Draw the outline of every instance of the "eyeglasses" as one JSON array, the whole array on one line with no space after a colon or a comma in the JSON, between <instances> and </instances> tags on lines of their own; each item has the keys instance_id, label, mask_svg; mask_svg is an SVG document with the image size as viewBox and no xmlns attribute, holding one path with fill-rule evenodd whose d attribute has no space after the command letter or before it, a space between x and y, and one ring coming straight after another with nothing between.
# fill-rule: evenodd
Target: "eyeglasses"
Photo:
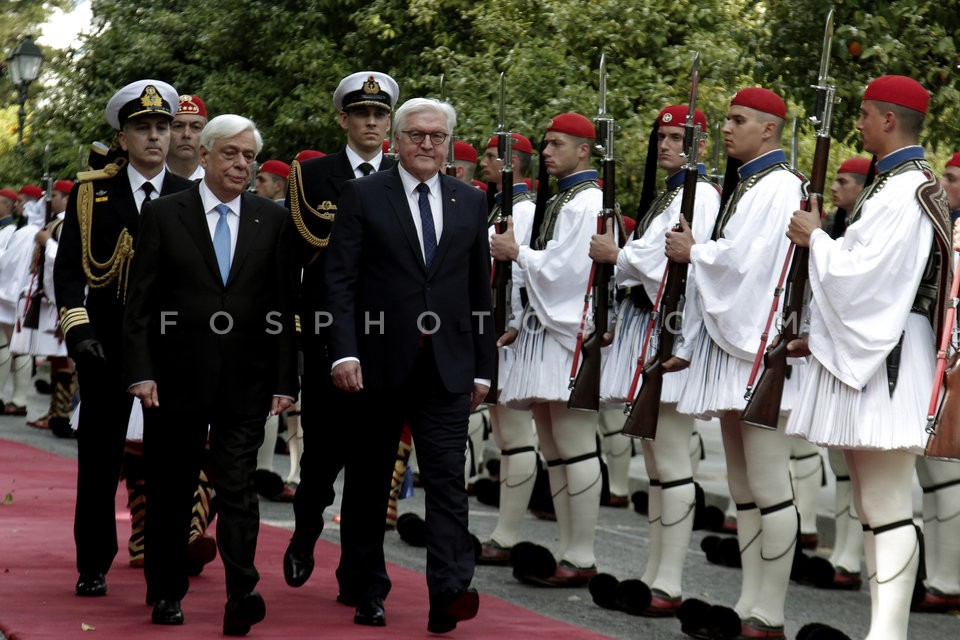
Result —
<instances>
[{"instance_id":1,"label":"eyeglasses","mask_svg":"<svg viewBox=\"0 0 960 640\"><path fill-rule=\"evenodd\" d=\"M401 132L406 134L411 141L416 144L422 144L427 137L429 137L432 144L435 145L440 145L444 143L448 137L449 133L436 131L434 132L426 132L415 130L405 130Z\"/></svg>"}]
</instances>

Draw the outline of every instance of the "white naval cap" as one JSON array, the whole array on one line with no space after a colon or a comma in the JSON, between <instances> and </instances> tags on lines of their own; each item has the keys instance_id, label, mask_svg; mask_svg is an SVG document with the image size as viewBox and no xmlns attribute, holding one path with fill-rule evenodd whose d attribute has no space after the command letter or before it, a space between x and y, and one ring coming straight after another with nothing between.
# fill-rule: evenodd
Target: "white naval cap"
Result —
<instances>
[{"instance_id":1,"label":"white naval cap","mask_svg":"<svg viewBox=\"0 0 960 640\"><path fill-rule=\"evenodd\" d=\"M143 79L128 84L116 92L109 101L105 110L105 116L108 123L116 130L120 130L127 119L148 114L155 114L167 116L172 120L179 105L179 94L174 87L163 81L151 79Z\"/></svg>"},{"instance_id":2,"label":"white naval cap","mask_svg":"<svg viewBox=\"0 0 960 640\"><path fill-rule=\"evenodd\" d=\"M362 71L350 75L341 80L334 94L334 104L338 111L343 111L352 107L361 106L377 106L390 110L396 104L399 93L399 87L396 81L389 75L374 71Z\"/></svg>"}]
</instances>

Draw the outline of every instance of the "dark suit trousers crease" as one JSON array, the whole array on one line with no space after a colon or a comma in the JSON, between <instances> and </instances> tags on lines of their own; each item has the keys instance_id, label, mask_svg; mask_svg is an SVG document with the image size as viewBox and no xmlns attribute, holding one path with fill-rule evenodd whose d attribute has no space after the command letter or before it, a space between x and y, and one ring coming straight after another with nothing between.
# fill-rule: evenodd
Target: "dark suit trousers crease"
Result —
<instances>
[{"instance_id":1,"label":"dark suit trousers crease","mask_svg":"<svg viewBox=\"0 0 960 640\"><path fill-rule=\"evenodd\" d=\"M78 453L77 499L75 512L74 535L77 552L77 570L83 573L108 571L118 551L115 498L120 475L127 429L133 397L123 389L120 381L119 360L109 357L108 363L82 357L77 360L78 379L83 394L77 431Z\"/></svg>"},{"instance_id":2,"label":"dark suit trousers crease","mask_svg":"<svg viewBox=\"0 0 960 640\"><path fill-rule=\"evenodd\" d=\"M267 408L258 416L231 415L229 407L219 406L217 416L209 420L204 416L164 397L162 384L158 389L160 408L145 411L144 447L147 464L147 501L145 535L145 572L149 589L156 599L181 600L189 587L186 567L187 547L192 509L198 474L206 455L207 427L210 423L210 458L217 505L217 544L225 570L227 595L249 593L260 579L254 563L259 524L259 505L253 482L257 452L263 441Z\"/></svg>"},{"instance_id":3,"label":"dark suit trousers crease","mask_svg":"<svg viewBox=\"0 0 960 640\"><path fill-rule=\"evenodd\" d=\"M410 425L417 453L421 481L426 495L427 553L427 583L431 593L469 586L474 573L474 548L468 528L468 499L464 482L465 451L470 394L451 394L445 389L438 373L432 348L428 340L419 353L412 375L403 388L391 390L364 390L360 396L364 412L361 424L351 430L351 443L344 484L341 530L342 554L349 559L349 567L356 572L352 577L363 597L386 596L390 589L383 552L385 516L397 444L404 422Z\"/></svg>"}]
</instances>

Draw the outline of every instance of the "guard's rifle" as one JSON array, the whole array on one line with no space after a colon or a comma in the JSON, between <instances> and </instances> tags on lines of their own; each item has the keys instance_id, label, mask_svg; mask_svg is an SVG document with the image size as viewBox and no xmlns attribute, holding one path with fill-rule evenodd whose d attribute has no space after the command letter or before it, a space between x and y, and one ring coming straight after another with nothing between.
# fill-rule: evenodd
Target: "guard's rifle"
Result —
<instances>
[{"instance_id":1,"label":"guard's rifle","mask_svg":"<svg viewBox=\"0 0 960 640\"><path fill-rule=\"evenodd\" d=\"M798 152L798 118L794 117L792 121L791 134L791 147L790 164L791 168L795 170L797 169Z\"/></svg>"},{"instance_id":2,"label":"guard's rifle","mask_svg":"<svg viewBox=\"0 0 960 640\"><path fill-rule=\"evenodd\" d=\"M52 197L54 180L50 170L51 144L47 142L44 147L44 173L42 179L44 185L45 195L45 207L44 226L50 223L52 216Z\"/></svg>"},{"instance_id":3,"label":"guard's rifle","mask_svg":"<svg viewBox=\"0 0 960 640\"><path fill-rule=\"evenodd\" d=\"M809 249L790 244L765 327L761 335L761 342L751 373L745 395L747 403L740 419L749 424L769 429L777 429L784 386L788 371L788 344L800 335L800 326L809 278L808 267ZM811 120L815 126L819 126L810 179L809 194L802 207L809 212L815 203L823 212L823 198L831 138L831 125L836 88L828 83L829 63L833 32L833 8L827 16L818 81L813 87L817 94L815 113ZM766 349L770 328L782 295L785 295L779 325L778 343ZM764 367L759 381L756 377L762 360Z\"/></svg>"},{"instance_id":4,"label":"guard's rifle","mask_svg":"<svg viewBox=\"0 0 960 640\"><path fill-rule=\"evenodd\" d=\"M444 169L444 173L449 176L456 178L457 174L455 159L455 140L452 134L448 136L447 157ZM440 98L441 102L446 102L446 89L445 74L441 74L440 79Z\"/></svg>"},{"instance_id":5,"label":"guard's rifle","mask_svg":"<svg viewBox=\"0 0 960 640\"><path fill-rule=\"evenodd\" d=\"M611 290L610 283L613 276L613 265L596 262L591 267L590 279L584 303L584 309L570 376L568 408L599 411L601 367L601 347L605 346L604 335L607 331L611 301ZM603 207L597 217L597 234L603 234L608 220L617 221L615 190L615 158L614 151L615 121L606 111L606 61L603 53L600 62L599 85L599 111L596 119L598 150L602 152L603 180ZM593 303L593 330L587 339L582 338L591 292ZM578 367L578 357L582 357L582 364ZM619 237L623 240L622 232Z\"/></svg>"},{"instance_id":6,"label":"guard's rifle","mask_svg":"<svg viewBox=\"0 0 960 640\"><path fill-rule=\"evenodd\" d=\"M33 258L31 264L31 284L27 295L22 319L18 319L22 327L35 330L39 328L39 321L40 303L44 296L43 281L43 276L45 260L45 251L42 245L35 244ZM42 179L44 186L45 198L44 229L52 221L52 206L53 178L50 172L50 164L51 144L47 142L44 148L44 172Z\"/></svg>"},{"instance_id":7,"label":"guard's rifle","mask_svg":"<svg viewBox=\"0 0 960 640\"><path fill-rule=\"evenodd\" d=\"M711 169L707 174L707 178L722 188L724 180L724 170L720 167L721 149L723 145L722 124L718 121L714 126L713 147L711 155Z\"/></svg>"},{"instance_id":8,"label":"guard's rifle","mask_svg":"<svg viewBox=\"0 0 960 640\"><path fill-rule=\"evenodd\" d=\"M667 274L654 308L657 318L653 330L657 338L657 349L652 359L646 360L645 349L638 359L638 368L642 378L642 383L639 391L628 409L628 415L622 430L623 435L652 440L656 437L663 383L663 364L672 357L677 334L681 329L688 269L689 264L669 261L667 268ZM684 182L680 214L692 228L694 218L696 193L699 174L699 147L704 133L695 122L700 56L698 51L694 57L691 72L691 81L684 135L683 152L686 162L683 167ZM673 230L678 231L680 227L679 223Z\"/></svg>"},{"instance_id":9,"label":"guard's rifle","mask_svg":"<svg viewBox=\"0 0 960 640\"><path fill-rule=\"evenodd\" d=\"M501 71L500 78L499 109L499 120L496 134L498 138L498 155L502 163L501 174L501 200L499 212L492 222L495 226L496 233L501 234L507 230L508 220L512 215L513 203L512 134L506 127L505 98L505 75ZM512 260L494 261L491 276L491 285L493 320L495 334L498 338L506 332L509 318L512 271ZM495 367L490 389L485 402L491 404L496 404L498 392L498 367Z\"/></svg>"},{"instance_id":10,"label":"guard's rifle","mask_svg":"<svg viewBox=\"0 0 960 640\"><path fill-rule=\"evenodd\" d=\"M957 348L958 331L956 324L956 318L960 285L960 274L954 272L939 348L937 352L937 363L932 392L928 410L926 431L929 435L924 454L926 457L955 460L960 459L960 352ZM950 258L956 257L958 231L960 227L954 227L954 251ZM948 352L951 347L951 342L955 352L948 358ZM941 398L941 388L944 392Z\"/></svg>"}]
</instances>

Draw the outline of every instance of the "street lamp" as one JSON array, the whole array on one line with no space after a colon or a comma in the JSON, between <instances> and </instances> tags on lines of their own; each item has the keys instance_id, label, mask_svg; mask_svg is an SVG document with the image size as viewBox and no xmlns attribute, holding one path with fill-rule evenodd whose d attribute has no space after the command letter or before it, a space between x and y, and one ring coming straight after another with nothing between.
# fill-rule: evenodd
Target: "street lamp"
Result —
<instances>
[{"instance_id":1,"label":"street lamp","mask_svg":"<svg viewBox=\"0 0 960 640\"><path fill-rule=\"evenodd\" d=\"M38 76L41 62L43 58L42 53L34 43L32 37L27 36L16 46L6 61L12 84L18 88L19 117L18 138L18 144L22 143L26 116L25 104L28 96L28 87Z\"/></svg>"}]
</instances>

